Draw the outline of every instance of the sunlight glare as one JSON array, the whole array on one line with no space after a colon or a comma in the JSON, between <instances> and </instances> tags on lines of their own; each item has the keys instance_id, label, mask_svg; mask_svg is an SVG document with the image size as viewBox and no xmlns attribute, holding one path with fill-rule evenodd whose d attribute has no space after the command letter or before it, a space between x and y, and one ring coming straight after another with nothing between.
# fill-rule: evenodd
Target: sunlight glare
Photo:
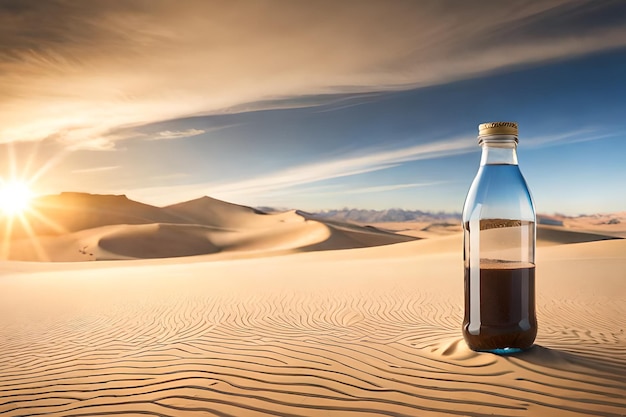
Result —
<instances>
[{"instance_id":1,"label":"sunlight glare","mask_svg":"<svg viewBox=\"0 0 626 417\"><path fill-rule=\"evenodd\" d=\"M13 180L5 182L0 182L0 211L7 216L14 216L19 215L29 208L30 200L32 199L33 195L27 183L19 180Z\"/></svg>"}]
</instances>

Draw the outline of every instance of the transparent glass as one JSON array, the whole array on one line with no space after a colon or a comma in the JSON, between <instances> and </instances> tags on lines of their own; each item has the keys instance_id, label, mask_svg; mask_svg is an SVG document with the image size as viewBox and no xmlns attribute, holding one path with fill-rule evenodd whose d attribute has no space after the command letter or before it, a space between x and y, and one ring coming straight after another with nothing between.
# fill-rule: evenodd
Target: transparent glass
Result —
<instances>
[{"instance_id":1,"label":"transparent glass","mask_svg":"<svg viewBox=\"0 0 626 417\"><path fill-rule=\"evenodd\" d=\"M531 347L536 337L537 327L535 308L535 260L536 220L534 204L525 180L518 166L516 150L517 137L509 135L493 135L479 137L482 153L480 167L468 193L463 210L465 286L465 311L463 325L463 337L472 350L499 353L514 353Z\"/></svg>"}]
</instances>

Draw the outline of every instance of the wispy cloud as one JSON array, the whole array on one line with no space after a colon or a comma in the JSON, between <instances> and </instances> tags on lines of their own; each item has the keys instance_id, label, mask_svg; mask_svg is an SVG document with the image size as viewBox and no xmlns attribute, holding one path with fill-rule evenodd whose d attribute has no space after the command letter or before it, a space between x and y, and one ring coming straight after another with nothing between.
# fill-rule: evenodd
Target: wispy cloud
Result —
<instances>
[{"instance_id":1,"label":"wispy cloud","mask_svg":"<svg viewBox=\"0 0 626 417\"><path fill-rule=\"evenodd\" d=\"M100 166L102 167L97 167L72 170L72 173L77 174L93 173L97 173L106 171L110 171L115 170L120 168L120 166Z\"/></svg>"},{"instance_id":2,"label":"wispy cloud","mask_svg":"<svg viewBox=\"0 0 626 417\"><path fill-rule=\"evenodd\" d=\"M267 107L277 106L275 98L284 98L283 105L299 107L298 97L405 89L447 82L497 71L508 67L532 64L626 46L626 27L615 19L606 27L584 17L599 11L607 15L623 12L621 2L568 1L524 2L401 1L393 2L368 1L260 2L256 3L189 1L74 2L26 0L0 4L0 124L0 141L36 141L51 137L72 149L115 149L115 142L127 138L111 133L123 126L137 126L184 116L241 111L250 103L266 103ZM172 132L162 138L184 137Z\"/></svg>"},{"instance_id":3,"label":"wispy cloud","mask_svg":"<svg viewBox=\"0 0 626 417\"><path fill-rule=\"evenodd\" d=\"M282 170L263 176L247 180L215 186L209 188L213 195L227 197L236 196L248 193L258 193L336 178L354 175L391 168L405 162L443 157L467 152L476 148L474 143L468 142L466 137L437 142L422 144L404 148L366 153L358 156L350 156L340 159L310 163Z\"/></svg>"},{"instance_id":4,"label":"wispy cloud","mask_svg":"<svg viewBox=\"0 0 626 417\"><path fill-rule=\"evenodd\" d=\"M172 131L168 130L159 132L153 135L146 136L146 140L161 140L178 139L196 136L199 135L204 134L206 131L202 129L195 129L188 129L181 131Z\"/></svg>"},{"instance_id":5,"label":"wispy cloud","mask_svg":"<svg viewBox=\"0 0 626 417\"><path fill-rule=\"evenodd\" d=\"M588 128L571 131L561 132L561 133L544 136L537 136L523 139L524 147L539 147L554 146L598 140L614 137L616 134L604 133L600 129L591 127L593 128Z\"/></svg>"},{"instance_id":6,"label":"wispy cloud","mask_svg":"<svg viewBox=\"0 0 626 417\"><path fill-rule=\"evenodd\" d=\"M435 182L416 183L400 184L393 184L377 186L369 187L365 187L353 189L346 190L341 193L347 194L358 194L379 193L398 190L403 189L429 186L438 185L442 183L440 180Z\"/></svg>"},{"instance_id":7,"label":"wispy cloud","mask_svg":"<svg viewBox=\"0 0 626 417\"><path fill-rule=\"evenodd\" d=\"M248 179L234 182L228 182L219 184L211 183L180 185L175 187L155 187L132 190L128 190L128 194L142 200L156 204L166 204L189 198L206 195L230 201L244 201L252 196L264 195L326 180L362 174L392 168L407 162L445 157L473 151L476 147L474 142L462 137L396 149L363 151L358 155L347 155L343 158L324 160L296 166ZM395 187L420 186L417 184L404 184Z\"/></svg>"}]
</instances>

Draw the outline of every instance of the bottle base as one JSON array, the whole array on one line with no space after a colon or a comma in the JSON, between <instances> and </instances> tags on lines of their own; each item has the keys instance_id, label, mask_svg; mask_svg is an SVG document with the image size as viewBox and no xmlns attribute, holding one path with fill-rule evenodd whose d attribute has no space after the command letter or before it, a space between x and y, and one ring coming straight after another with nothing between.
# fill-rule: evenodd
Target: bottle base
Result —
<instances>
[{"instance_id":1,"label":"bottle base","mask_svg":"<svg viewBox=\"0 0 626 417\"><path fill-rule=\"evenodd\" d=\"M517 354L528 350L532 348L532 346L526 348L508 347L504 348L488 349L481 349L475 350L478 352L492 353L501 356L507 356Z\"/></svg>"},{"instance_id":2,"label":"bottle base","mask_svg":"<svg viewBox=\"0 0 626 417\"><path fill-rule=\"evenodd\" d=\"M507 355L519 353L530 349L534 344L537 332L537 327L525 330L518 327L514 328L496 328L483 326L480 330L479 334L472 334L468 332L467 325L464 325L463 332L464 339L468 347L472 350L478 352L488 352L500 355Z\"/></svg>"}]
</instances>

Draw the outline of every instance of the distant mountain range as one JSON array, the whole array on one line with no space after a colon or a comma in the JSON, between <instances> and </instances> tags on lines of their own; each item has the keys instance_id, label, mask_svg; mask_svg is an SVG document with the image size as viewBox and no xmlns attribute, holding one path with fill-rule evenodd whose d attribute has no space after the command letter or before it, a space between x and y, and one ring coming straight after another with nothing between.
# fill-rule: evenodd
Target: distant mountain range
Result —
<instances>
[{"instance_id":1,"label":"distant mountain range","mask_svg":"<svg viewBox=\"0 0 626 417\"><path fill-rule=\"evenodd\" d=\"M461 223L461 213L430 212L417 210L407 210L396 208L381 210L351 209L346 208L338 210L328 210L307 214L314 218L363 223L402 222L410 221L431 222L440 222Z\"/></svg>"},{"instance_id":2,"label":"distant mountain range","mask_svg":"<svg viewBox=\"0 0 626 417\"><path fill-rule=\"evenodd\" d=\"M339 210L327 210L310 213L306 213L309 217L321 219L362 223L407 222L428 222L451 223L461 223L462 213L433 212L417 210L406 210L397 208L382 210L373 210L344 208ZM561 214L550 215L540 214L537 215L537 224L553 226L563 226L567 223L579 221L589 221L593 224L598 225L616 225L622 223L626 223L626 212L620 212L616 213L584 215L574 216L568 216Z\"/></svg>"}]
</instances>

